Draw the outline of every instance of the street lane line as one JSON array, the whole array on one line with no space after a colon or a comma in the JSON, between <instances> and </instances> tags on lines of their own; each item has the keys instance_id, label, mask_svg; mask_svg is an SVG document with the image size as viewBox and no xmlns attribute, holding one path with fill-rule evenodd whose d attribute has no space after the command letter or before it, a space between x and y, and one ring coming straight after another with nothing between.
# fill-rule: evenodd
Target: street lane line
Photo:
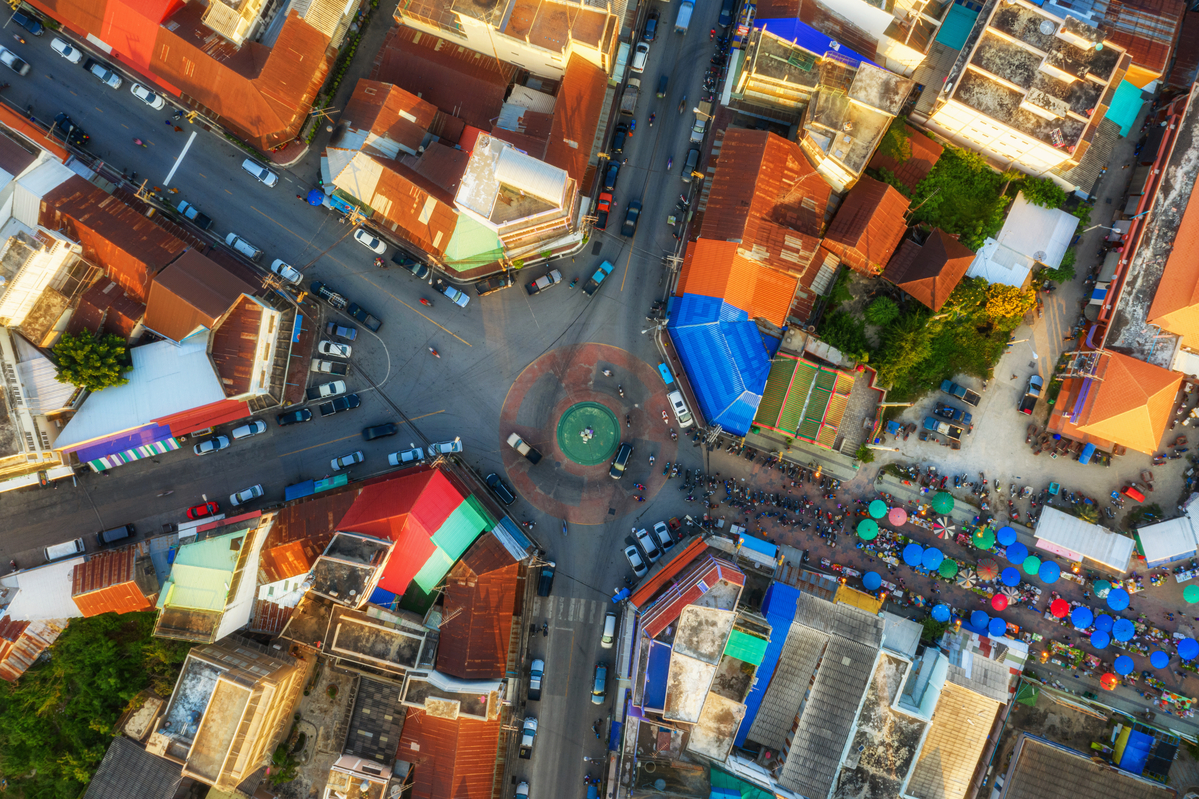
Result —
<instances>
[{"instance_id":1,"label":"street lane line","mask_svg":"<svg viewBox=\"0 0 1199 799\"><path fill-rule=\"evenodd\" d=\"M323 442L289 452L281 453L276 457L285 457L293 455L313 449L352 439L360 438L360 433L356 433L348 436ZM444 410L439 410L419 416L409 417L410 422L447 412Z\"/></svg>"},{"instance_id":2,"label":"street lane line","mask_svg":"<svg viewBox=\"0 0 1199 799\"><path fill-rule=\"evenodd\" d=\"M177 157L169 173L162 184L164 187L169 185L178 167L182 162L187 153L199 133L193 130L182 150Z\"/></svg>"}]
</instances>

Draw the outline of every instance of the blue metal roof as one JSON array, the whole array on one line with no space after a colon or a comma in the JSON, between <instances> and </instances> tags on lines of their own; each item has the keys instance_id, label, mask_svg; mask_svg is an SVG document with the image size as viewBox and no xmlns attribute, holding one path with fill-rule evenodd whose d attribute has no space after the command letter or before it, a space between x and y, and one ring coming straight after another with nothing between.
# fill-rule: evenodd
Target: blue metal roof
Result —
<instances>
[{"instance_id":1,"label":"blue metal roof","mask_svg":"<svg viewBox=\"0 0 1199 799\"><path fill-rule=\"evenodd\" d=\"M745 701L746 711L734 742L735 746L742 747L776 668L795 615L798 599L801 593L799 589L779 582L772 582L766 591L761 610L772 627L768 644L762 661L759 665L752 690Z\"/></svg>"},{"instance_id":2,"label":"blue metal roof","mask_svg":"<svg viewBox=\"0 0 1199 799\"><path fill-rule=\"evenodd\" d=\"M656 642L652 642L652 646L649 656L646 675L646 683L643 701L643 707L654 710L663 710L665 706L668 677L672 649L669 645Z\"/></svg>"},{"instance_id":3,"label":"blue metal roof","mask_svg":"<svg viewBox=\"0 0 1199 799\"><path fill-rule=\"evenodd\" d=\"M870 59L842 44L832 37L803 22L799 19L783 17L775 18L764 17L759 14L755 21L755 27L765 30L781 39L791 42L797 46L817 56L823 57L826 52L833 51L844 57L860 62L873 63Z\"/></svg>"},{"instance_id":4,"label":"blue metal roof","mask_svg":"<svg viewBox=\"0 0 1199 799\"><path fill-rule=\"evenodd\" d=\"M777 546L759 538L743 533L739 536L743 546L747 549L753 550L770 558L776 557L778 550Z\"/></svg>"},{"instance_id":5,"label":"blue metal roof","mask_svg":"<svg viewBox=\"0 0 1199 799\"><path fill-rule=\"evenodd\" d=\"M765 387L770 367L770 358L758 333L757 325L749 319L747 313L718 298L686 294L676 304L668 330L697 396L703 413L709 424L719 424L730 433L743 436L748 433Z\"/></svg>"}]
</instances>

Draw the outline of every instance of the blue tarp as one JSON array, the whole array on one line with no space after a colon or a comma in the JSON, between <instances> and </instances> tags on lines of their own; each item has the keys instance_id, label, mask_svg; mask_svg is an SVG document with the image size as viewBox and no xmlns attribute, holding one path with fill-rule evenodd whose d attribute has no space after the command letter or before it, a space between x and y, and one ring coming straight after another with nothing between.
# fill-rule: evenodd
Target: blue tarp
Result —
<instances>
[{"instance_id":1,"label":"blue tarp","mask_svg":"<svg viewBox=\"0 0 1199 799\"><path fill-rule=\"evenodd\" d=\"M740 436L748 434L762 396L769 372L770 358L757 331L757 325L749 319L747 313L718 298L686 294L677 303L668 330L699 401L703 414L709 425L719 424L729 433Z\"/></svg>"},{"instance_id":2,"label":"blue tarp","mask_svg":"<svg viewBox=\"0 0 1199 799\"><path fill-rule=\"evenodd\" d=\"M291 501L305 496L309 496L315 493L315 480L307 480L307 481L289 486L285 488L285 501Z\"/></svg>"},{"instance_id":3,"label":"blue tarp","mask_svg":"<svg viewBox=\"0 0 1199 799\"><path fill-rule=\"evenodd\" d=\"M766 591L761 610L773 628L762 660L758 667L754 684L745 702L746 710L735 739L735 746L742 747L762 702L767 687L777 666L787 635L795 615L797 602L801 592L796 588L782 583L772 582Z\"/></svg>"},{"instance_id":4,"label":"blue tarp","mask_svg":"<svg viewBox=\"0 0 1199 799\"><path fill-rule=\"evenodd\" d=\"M961 50L965 44L967 38L974 26L979 12L968 8L960 3L955 3L948 12L939 30L935 40L947 47L957 50Z\"/></svg>"},{"instance_id":5,"label":"blue tarp","mask_svg":"<svg viewBox=\"0 0 1199 799\"><path fill-rule=\"evenodd\" d=\"M1121 82L1113 97L1106 117L1119 125L1121 136L1128 136L1145 101L1142 90L1126 80Z\"/></svg>"},{"instance_id":6,"label":"blue tarp","mask_svg":"<svg viewBox=\"0 0 1199 799\"><path fill-rule=\"evenodd\" d=\"M1154 736L1135 730L1131 730L1119 763L1117 764L1119 768L1139 776L1143 773L1151 750L1154 744Z\"/></svg>"},{"instance_id":7,"label":"blue tarp","mask_svg":"<svg viewBox=\"0 0 1199 799\"><path fill-rule=\"evenodd\" d=\"M776 558L778 549L776 545L770 543L758 538L742 533L740 536L742 546L759 553L769 558Z\"/></svg>"},{"instance_id":8,"label":"blue tarp","mask_svg":"<svg viewBox=\"0 0 1199 799\"><path fill-rule=\"evenodd\" d=\"M650 652L646 675L646 685L644 694L643 707L647 709L660 711L664 709L665 705L668 676L672 648L668 645L655 642Z\"/></svg>"},{"instance_id":9,"label":"blue tarp","mask_svg":"<svg viewBox=\"0 0 1199 799\"><path fill-rule=\"evenodd\" d=\"M1094 453L1096 449L1095 444L1089 443L1084 446L1079 458L1079 463L1084 465L1088 463L1091 457Z\"/></svg>"},{"instance_id":10,"label":"blue tarp","mask_svg":"<svg viewBox=\"0 0 1199 799\"><path fill-rule=\"evenodd\" d=\"M841 56L860 62L874 63L869 59L837 41L830 36L803 22L796 18L776 18L762 17L760 10L755 22L755 27L766 30L770 33L786 41L791 42L817 56L822 56L828 51L835 51Z\"/></svg>"},{"instance_id":11,"label":"blue tarp","mask_svg":"<svg viewBox=\"0 0 1199 799\"><path fill-rule=\"evenodd\" d=\"M375 588L369 599L370 603L384 607L394 609L394 604L398 595L380 588Z\"/></svg>"}]
</instances>

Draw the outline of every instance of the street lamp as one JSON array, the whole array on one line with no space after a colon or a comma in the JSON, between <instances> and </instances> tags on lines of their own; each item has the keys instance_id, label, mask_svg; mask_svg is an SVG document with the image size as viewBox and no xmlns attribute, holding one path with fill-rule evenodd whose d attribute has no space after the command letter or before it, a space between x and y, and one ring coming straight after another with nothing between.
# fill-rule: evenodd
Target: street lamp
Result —
<instances>
[{"instance_id":1,"label":"street lamp","mask_svg":"<svg viewBox=\"0 0 1199 799\"><path fill-rule=\"evenodd\" d=\"M714 116L710 114L707 114L701 111L695 106L692 110L696 115L704 117L709 120L713 120Z\"/></svg>"}]
</instances>

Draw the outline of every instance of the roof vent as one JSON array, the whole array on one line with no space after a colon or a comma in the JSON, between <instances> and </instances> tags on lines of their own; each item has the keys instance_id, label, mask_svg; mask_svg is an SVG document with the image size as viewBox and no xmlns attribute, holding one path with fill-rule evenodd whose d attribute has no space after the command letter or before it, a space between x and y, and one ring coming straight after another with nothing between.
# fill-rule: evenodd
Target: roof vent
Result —
<instances>
[{"instance_id":1,"label":"roof vent","mask_svg":"<svg viewBox=\"0 0 1199 799\"><path fill-rule=\"evenodd\" d=\"M1054 34L1056 28L1053 22L1047 19L1043 19L1039 26L1040 33L1047 36Z\"/></svg>"}]
</instances>

